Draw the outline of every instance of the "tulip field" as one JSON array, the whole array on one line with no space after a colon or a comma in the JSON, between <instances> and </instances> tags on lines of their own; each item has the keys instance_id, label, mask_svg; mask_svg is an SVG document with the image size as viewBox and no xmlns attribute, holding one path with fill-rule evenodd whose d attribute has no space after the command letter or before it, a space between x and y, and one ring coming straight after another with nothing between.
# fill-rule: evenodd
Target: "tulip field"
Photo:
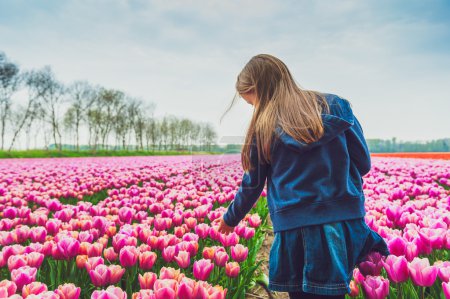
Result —
<instances>
[{"instance_id":1,"label":"tulip field","mask_svg":"<svg viewBox=\"0 0 450 299\"><path fill-rule=\"evenodd\" d=\"M0 298L58 298L62 299L95 298L123 299L168 298L244 298L255 285L267 282L267 277L260 265L267 262L259 253L267 234L271 229L265 192L244 220L228 236L218 232L218 221L238 190L243 175L239 155L207 156L62 158L46 159L0 159ZM372 170L364 178L364 190L366 197L366 223L388 242L391 255L385 258L374 252L354 270L349 297L364 298L450 298L450 231L450 161L446 160L380 157L372 157Z\"/></svg>"}]
</instances>

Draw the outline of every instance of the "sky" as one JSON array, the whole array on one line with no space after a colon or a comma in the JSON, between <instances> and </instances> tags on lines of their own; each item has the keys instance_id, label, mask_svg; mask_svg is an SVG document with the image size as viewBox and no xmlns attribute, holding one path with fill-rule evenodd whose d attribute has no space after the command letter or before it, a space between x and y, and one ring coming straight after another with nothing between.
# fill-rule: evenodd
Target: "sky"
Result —
<instances>
[{"instance_id":1,"label":"sky","mask_svg":"<svg viewBox=\"0 0 450 299\"><path fill-rule=\"evenodd\" d=\"M105 1L67 0L40 1L2 0L0 4L0 49L24 70L50 65L59 79L68 84L76 80L84 80L110 88L120 89L133 96L156 104L156 116L173 115L214 124L220 141L244 135L252 114L252 107L242 100L219 122L221 116L229 105L235 93L234 86L238 74L252 56L262 53L272 54L285 62L295 79L302 88L336 94L350 100L355 115L362 125L365 137L410 141L450 138L450 1L386 0L364 1L335 0L325 1L282 1L270 0L238 1Z\"/></svg>"}]
</instances>

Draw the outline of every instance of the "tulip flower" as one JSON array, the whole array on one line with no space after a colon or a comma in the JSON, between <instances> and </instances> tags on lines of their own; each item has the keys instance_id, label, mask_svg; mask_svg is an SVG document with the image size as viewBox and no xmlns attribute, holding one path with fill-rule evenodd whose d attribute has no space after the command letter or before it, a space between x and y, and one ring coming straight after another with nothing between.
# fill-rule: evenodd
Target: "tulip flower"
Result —
<instances>
[{"instance_id":1,"label":"tulip flower","mask_svg":"<svg viewBox=\"0 0 450 299\"><path fill-rule=\"evenodd\" d=\"M118 255L114 250L114 248L110 247L109 248L105 248L103 251L103 255L105 259L109 262L113 262L117 260Z\"/></svg>"},{"instance_id":2,"label":"tulip flower","mask_svg":"<svg viewBox=\"0 0 450 299\"><path fill-rule=\"evenodd\" d=\"M235 260L237 262L242 262L247 258L248 254L248 248L242 245L242 244L238 244L232 247L231 248L231 255L234 261Z\"/></svg>"},{"instance_id":3,"label":"tulip flower","mask_svg":"<svg viewBox=\"0 0 450 299\"><path fill-rule=\"evenodd\" d=\"M131 267L135 265L137 261L139 253L135 246L125 246L120 250L119 257L120 262L123 267Z\"/></svg>"},{"instance_id":4,"label":"tulip flower","mask_svg":"<svg viewBox=\"0 0 450 299\"><path fill-rule=\"evenodd\" d=\"M450 282L442 282L442 287L444 295L446 299L450 299Z\"/></svg>"},{"instance_id":5,"label":"tulip flower","mask_svg":"<svg viewBox=\"0 0 450 299\"><path fill-rule=\"evenodd\" d=\"M179 267L183 269L189 267L190 263L190 254L186 251L179 251L177 256L174 257L174 258L177 263Z\"/></svg>"},{"instance_id":6,"label":"tulip flower","mask_svg":"<svg viewBox=\"0 0 450 299\"><path fill-rule=\"evenodd\" d=\"M29 284L23 286L22 291L22 296L23 298L27 298L30 295L37 295L45 292L49 290L48 289L46 285L40 282L33 282Z\"/></svg>"},{"instance_id":7,"label":"tulip flower","mask_svg":"<svg viewBox=\"0 0 450 299\"><path fill-rule=\"evenodd\" d=\"M25 285L35 281L36 277L37 269L32 267L26 266L20 268L12 270L11 273L11 279L16 285L18 290L22 290L22 287Z\"/></svg>"},{"instance_id":8,"label":"tulip flower","mask_svg":"<svg viewBox=\"0 0 450 299\"><path fill-rule=\"evenodd\" d=\"M176 280L170 279L157 279L154 284L153 290L154 288L155 297L158 299L176 299L176 292L177 286L178 284Z\"/></svg>"},{"instance_id":9,"label":"tulip flower","mask_svg":"<svg viewBox=\"0 0 450 299\"><path fill-rule=\"evenodd\" d=\"M69 283L62 285L58 286L58 289L54 290L55 294L59 295L59 298L62 299L79 299L81 290L80 288L71 283Z\"/></svg>"},{"instance_id":10,"label":"tulip flower","mask_svg":"<svg viewBox=\"0 0 450 299\"><path fill-rule=\"evenodd\" d=\"M383 267L382 260L382 256L379 252L375 251L371 251L366 257L364 262L359 263L358 267L361 272L364 276L368 275L375 276L379 276Z\"/></svg>"},{"instance_id":11,"label":"tulip flower","mask_svg":"<svg viewBox=\"0 0 450 299\"><path fill-rule=\"evenodd\" d=\"M69 237L65 237L63 238L57 242L57 253L59 258L59 256L65 259L69 259L74 257L77 256L80 245L79 241L74 239L74 238Z\"/></svg>"},{"instance_id":12,"label":"tulip flower","mask_svg":"<svg viewBox=\"0 0 450 299\"><path fill-rule=\"evenodd\" d=\"M31 252L26 255L27 259L27 262L28 266L36 268L39 268L41 265L44 259L44 255L41 253L35 252Z\"/></svg>"},{"instance_id":13,"label":"tulip flower","mask_svg":"<svg viewBox=\"0 0 450 299\"><path fill-rule=\"evenodd\" d=\"M58 295L54 292L50 291L46 291L46 292L41 293L37 295L35 295L33 294L28 296L27 299L60 299Z\"/></svg>"},{"instance_id":14,"label":"tulip flower","mask_svg":"<svg viewBox=\"0 0 450 299\"><path fill-rule=\"evenodd\" d=\"M88 258L84 265L87 272L89 272L94 269L99 265L104 264L104 262L103 258L99 257L91 257L89 258Z\"/></svg>"},{"instance_id":15,"label":"tulip flower","mask_svg":"<svg viewBox=\"0 0 450 299\"><path fill-rule=\"evenodd\" d=\"M249 225L254 228L258 227L260 226L262 221L261 220L260 216L257 214L252 214L248 219Z\"/></svg>"},{"instance_id":16,"label":"tulip flower","mask_svg":"<svg viewBox=\"0 0 450 299\"><path fill-rule=\"evenodd\" d=\"M108 267L110 271L110 284L115 284L119 282L122 278L125 272L125 269L118 265L110 265Z\"/></svg>"},{"instance_id":17,"label":"tulip flower","mask_svg":"<svg viewBox=\"0 0 450 299\"><path fill-rule=\"evenodd\" d=\"M12 281L6 280L7 279L0 281L0 289L2 289L4 290L4 294L6 298L16 293L17 289L17 285Z\"/></svg>"},{"instance_id":18,"label":"tulip flower","mask_svg":"<svg viewBox=\"0 0 450 299\"><path fill-rule=\"evenodd\" d=\"M430 266L428 258L421 258L415 257L408 265L410 276L412 280L416 285L424 287L429 287L433 285L437 277L438 269L436 266Z\"/></svg>"},{"instance_id":19,"label":"tulip flower","mask_svg":"<svg viewBox=\"0 0 450 299\"><path fill-rule=\"evenodd\" d=\"M9 257L7 262L9 271L28 265L28 259L26 255L13 255Z\"/></svg>"},{"instance_id":20,"label":"tulip flower","mask_svg":"<svg viewBox=\"0 0 450 299\"><path fill-rule=\"evenodd\" d=\"M159 278L162 279L178 279L179 275L180 275L180 271L179 269L175 269L171 267L163 267L160 269L160 273Z\"/></svg>"},{"instance_id":21,"label":"tulip flower","mask_svg":"<svg viewBox=\"0 0 450 299\"><path fill-rule=\"evenodd\" d=\"M194 262L193 269L193 273L195 278L199 280L207 280L210 274L214 267L214 265L210 260L206 259L201 259L199 260Z\"/></svg>"},{"instance_id":22,"label":"tulip flower","mask_svg":"<svg viewBox=\"0 0 450 299\"><path fill-rule=\"evenodd\" d=\"M175 246L169 246L165 248L164 248L162 252L162 256L163 258L167 263L171 262L174 258L175 254Z\"/></svg>"},{"instance_id":23,"label":"tulip flower","mask_svg":"<svg viewBox=\"0 0 450 299\"><path fill-rule=\"evenodd\" d=\"M92 299L127 299L127 294L121 288L112 286L110 286L105 290L97 290L92 293L91 298Z\"/></svg>"},{"instance_id":24,"label":"tulip flower","mask_svg":"<svg viewBox=\"0 0 450 299\"><path fill-rule=\"evenodd\" d=\"M385 261L381 261L389 277L389 279L396 283L399 283L407 281L409 277L408 264L407 260L404 256L400 256L398 257L394 255L389 255L386 259Z\"/></svg>"},{"instance_id":25,"label":"tulip flower","mask_svg":"<svg viewBox=\"0 0 450 299\"><path fill-rule=\"evenodd\" d=\"M351 291L349 295L351 297L357 297L359 294L359 288L357 283L354 280L350 281L349 286L349 287Z\"/></svg>"},{"instance_id":26,"label":"tulip flower","mask_svg":"<svg viewBox=\"0 0 450 299\"><path fill-rule=\"evenodd\" d=\"M111 275L111 271L109 267L105 265L101 264L94 269L89 271L89 275L91 279L92 284L95 286L100 287L108 285L110 282Z\"/></svg>"},{"instance_id":27,"label":"tulip flower","mask_svg":"<svg viewBox=\"0 0 450 299\"><path fill-rule=\"evenodd\" d=\"M238 276L240 271L240 267L238 263L236 262L229 262L231 263L226 263L225 268L225 272L227 276L233 278Z\"/></svg>"},{"instance_id":28,"label":"tulip flower","mask_svg":"<svg viewBox=\"0 0 450 299\"><path fill-rule=\"evenodd\" d=\"M389 280L383 278L383 277L379 276L375 276L367 275L362 283L363 289L368 299L382 299L387 297L389 293Z\"/></svg>"},{"instance_id":29,"label":"tulip flower","mask_svg":"<svg viewBox=\"0 0 450 299\"><path fill-rule=\"evenodd\" d=\"M183 278L182 278L178 285L177 292L178 298L181 299L193 299L197 298L197 284L195 280L185 277Z\"/></svg>"},{"instance_id":30,"label":"tulip flower","mask_svg":"<svg viewBox=\"0 0 450 299\"><path fill-rule=\"evenodd\" d=\"M220 251L218 251L215 253L214 260L217 266L222 267L224 267L227 262L228 262L229 258L228 254L226 252Z\"/></svg>"},{"instance_id":31,"label":"tulip flower","mask_svg":"<svg viewBox=\"0 0 450 299\"><path fill-rule=\"evenodd\" d=\"M151 272L147 272L143 274L145 275L138 274L138 279L140 286L141 289L153 289L153 286L156 280L157 280L157 276L155 273Z\"/></svg>"},{"instance_id":32,"label":"tulip flower","mask_svg":"<svg viewBox=\"0 0 450 299\"><path fill-rule=\"evenodd\" d=\"M151 270L154 265L156 261L157 257L156 253L154 252L147 251L139 254L139 262L140 268L144 269L145 270Z\"/></svg>"}]
</instances>

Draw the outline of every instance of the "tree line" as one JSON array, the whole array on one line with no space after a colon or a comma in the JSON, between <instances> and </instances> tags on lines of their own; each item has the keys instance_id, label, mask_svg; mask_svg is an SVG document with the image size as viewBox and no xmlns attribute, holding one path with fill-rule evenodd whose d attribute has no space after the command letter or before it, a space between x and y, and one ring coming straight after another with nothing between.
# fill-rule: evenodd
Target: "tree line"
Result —
<instances>
[{"instance_id":1,"label":"tree line","mask_svg":"<svg viewBox=\"0 0 450 299\"><path fill-rule=\"evenodd\" d=\"M380 152L446 152L450 151L450 138L432 140L423 142L413 141L398 141L395 137L391 139L366 139L370 151L375 153Z\"/></svg>"},{"instance_id":2,"label":"tree line","mask_svg":"<svg viewBox=\"0 0 450 299\"><path fill-rule=\"evenodd\" d=\"M31 139L39 134L47 148L53 147L61 151L64 143L71 144L74 150L86 149L139 150L193 150L210 150L218 135L210 123L195 122L189 119L172 116L154 117L155 105L129 95L122 91L95 85L85 81L77 81L67 85L58 80L49 65L39 69L22 71L17 63L12 62L4 53L0 51L0 150L13 150L21 136L26 138L26 150L30 148ZM19 94L22 95L23 101L16 100Z\"/></svg>"}]
</instances>

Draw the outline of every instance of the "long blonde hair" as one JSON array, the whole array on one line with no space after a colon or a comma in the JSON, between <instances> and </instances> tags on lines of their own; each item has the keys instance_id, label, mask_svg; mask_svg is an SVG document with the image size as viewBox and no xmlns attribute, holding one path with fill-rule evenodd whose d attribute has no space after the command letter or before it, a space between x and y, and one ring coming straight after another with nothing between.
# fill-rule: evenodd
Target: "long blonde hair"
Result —
<instances>
[{"instance_id":1,"label":"long blonde hair","mask_svg":"<svg viewBox=\"0 0 450 299\"><path fill-rule=\"evenodd\" d=\"M257 102L254 106L253 115L248 128L241 155L242 165L245 172L252 169L250 157L251 145L255 137L259 161L270 164L271 158L271 147L273 143L275 130L278 125L285 132L299 142L308 143L316 141L322 137L324 130L321 115L325 110L329 112L329 106L323 94L319 92L302 89L297 85L287 67L280 59L268 54L262 54L252 57L239 74L236 83L236 94L229 108L225 113L229 111L240 95L250 92L256 92Z\"/></svg>"}]
</instances>

